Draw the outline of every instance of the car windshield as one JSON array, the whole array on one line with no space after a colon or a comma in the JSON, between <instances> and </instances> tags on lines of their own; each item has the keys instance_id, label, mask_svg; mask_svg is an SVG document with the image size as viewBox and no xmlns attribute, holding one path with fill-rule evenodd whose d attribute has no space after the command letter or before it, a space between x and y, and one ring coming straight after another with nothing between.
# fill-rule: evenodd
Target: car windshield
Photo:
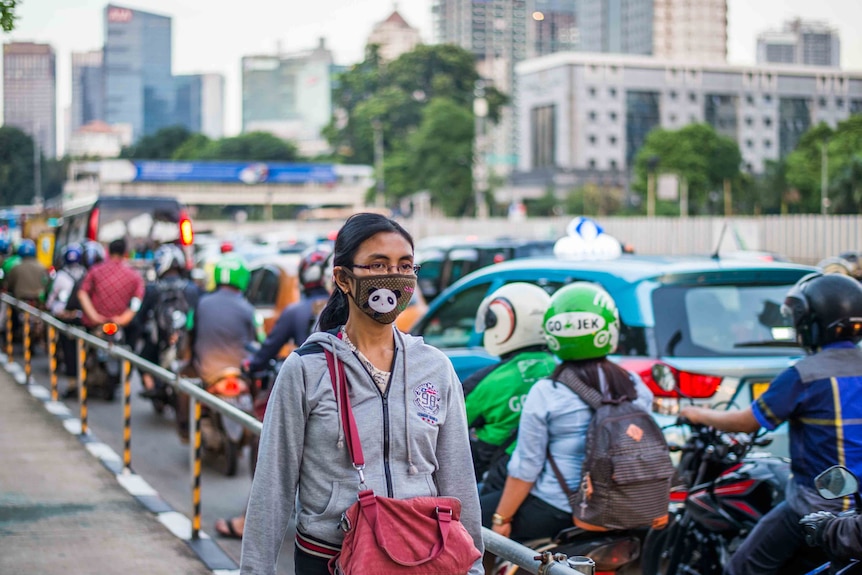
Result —
<instances>
[{"instance_id":1,"label":"car windshield","mask_svg":"<svg viewBox=\"0 0 862 575\"><path fill-rule=\"evenodd\" d=\"M710 285L704 286L672 285L657 288L652 296L655 316L655 331L659 354L674 357L730 356L783 356L797 355L801 352L794 340L794 330L780 312L782 302L791 285Z\"/></svg>"}]
</instances>

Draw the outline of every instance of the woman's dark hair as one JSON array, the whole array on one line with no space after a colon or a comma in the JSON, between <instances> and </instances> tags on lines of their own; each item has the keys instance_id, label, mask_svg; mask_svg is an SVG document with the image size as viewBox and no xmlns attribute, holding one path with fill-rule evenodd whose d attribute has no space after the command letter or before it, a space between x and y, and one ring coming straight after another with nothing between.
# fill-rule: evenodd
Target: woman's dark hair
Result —
<instances>
[{"instance_id":1,"label":"woman's dark hair","mask_svg":"<svg viewBox=\"0 0 862 575\"><path fill-rule=\"evenodd\" d=\"M629 372L603 356L602 358L577 361L565 361L557 367L552 375L552 379L557 380L560 372L566 369L572 369L582 381L602 394L599 372L603 372L607 388L607 393L605 397L612 400L619 400L625 397L632 401L638 397L634 382Z\"/></svg>"},{"instance_id":2,"label":"woman's dark hair","mask_svg":"<svg viewBox=\"0 0 862 575\"><path fill-rule=\"evenodd\" d=\"M348 218L344 224L338 232L334 247L333 262L334 267L341 266L348 267L353 264L355 255L362 243L376 234L383 232L389 232L398 233L407 240L412 248L414 244L412 236L398 223L384 216L373 213L358 213ZM346 294L336 286L321 314L318 325L319 331L328 331L343 324L347 321L349 308Z\"/></svg>"}]
</instances>

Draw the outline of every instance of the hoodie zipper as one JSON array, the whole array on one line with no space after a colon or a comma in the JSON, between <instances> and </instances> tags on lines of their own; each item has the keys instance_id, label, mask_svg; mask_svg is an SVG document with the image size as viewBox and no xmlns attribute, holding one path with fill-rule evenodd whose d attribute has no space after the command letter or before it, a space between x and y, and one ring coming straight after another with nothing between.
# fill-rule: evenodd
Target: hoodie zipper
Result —
<instances>
[{"instance_id":1,"label":"hoodie zipper","mask_svg":"<svg viewBox=\"0 0 862 575\"><path fill-rule=\"evenodd\" d=\"M394 375L398 349L396 347L393 354L393 360L390 369L390 376L386 388L386 392L381 394L382 401L384 438L383 448L384 470L387 488L387 496L393 499L394 495L390 465L390 433L388 396ZM379 389L375 383L375 388Z\"/></svg>"},{"instance_id":2,"label":"hoodie zipper","mask_svg":"<svg viewBox=\"0 0 862 575\"><path fill-rule=\"evenodd\" d=\"M396 347L394 351L392 365L390 369L390 374L385 393L381 392L369 370L365 369L374 388L380 396L382 401L383 437L383 456L384 472L388 497L394 498L392 479L390 465L390 433L389 410L388 394L391 386L395 370L398 348Z\"/></svg>"}]
</instances>

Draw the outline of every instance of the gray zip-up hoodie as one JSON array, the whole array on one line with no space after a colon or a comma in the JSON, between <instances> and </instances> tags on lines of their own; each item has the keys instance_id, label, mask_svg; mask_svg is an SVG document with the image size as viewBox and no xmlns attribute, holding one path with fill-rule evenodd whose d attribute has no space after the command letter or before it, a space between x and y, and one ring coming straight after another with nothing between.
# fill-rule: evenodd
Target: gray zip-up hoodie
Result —
<instances>
[{"instance_id":1,"label":"gray zip-up hoodie","mask_svg":"<svg viewBox=\"0 0 862 575\"><path fill-rule=\"evenodd\" d=\"M378 495L400 498L437 495L458 497L462 504L461 520L473 538L476 547L482 552L481 518L471 456L462 387L449 360L439 350L425 344L422 339L395 331L395 357L387 393L382 394L361 362L334 333L316 333L289 356L279 374L269 400L260 443L259 456L247 511L242 547L241 568L242 575L275 575L278 554L297 500L297 531L317 540L339 546L345 536L339 525L342 513L356 501L360 481L350 459L323 348L333 351L337 361L343 363L350 388L350 399L364 455L366 485ZM470 569L470 575L482 575L481 559Z\"/></svg>"}]
</instances>

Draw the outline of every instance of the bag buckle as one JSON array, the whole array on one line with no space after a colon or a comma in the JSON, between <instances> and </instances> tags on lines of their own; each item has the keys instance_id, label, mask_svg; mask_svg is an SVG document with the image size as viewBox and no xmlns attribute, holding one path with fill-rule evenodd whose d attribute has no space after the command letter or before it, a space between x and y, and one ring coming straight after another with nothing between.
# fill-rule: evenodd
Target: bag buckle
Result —
<instances>
[{"instance_id":1,"label":"bag buckle","mask_svg":"<svg viewBox=\"0 0 862 575\"><path fill-rule=\"evenodd\" d=\"M347 517L346 513L342 513L341 518L339 522L339 526L342 531L346 533L350 531L352 527L348 517Z\"/></svg>"},{"instance_id":2,"label":"bag buckle","mask_svg":"<svg viewBox=\"0 0 862 575\"><path fill-rule=\"evenodd\" d=\"M448 513L452 518L453 513L452 509L447 507L442 508L443 513ZM439 516L441 512L441 508L442 507L438 506L435 509L436 514Z\"/></svg>"},{"instance_id":3,"label":"bag buckle","mask_svg":"<svg viewBox=\"0 0 862 575\"><path fill-rule=\"evenodd\" d=\"M367 489L367 487L363 471L365 468L365 464L359 465L354 463L353 466L357 472L359 476L359 489L362 490Z\"/></svg>"}]
</instances>

